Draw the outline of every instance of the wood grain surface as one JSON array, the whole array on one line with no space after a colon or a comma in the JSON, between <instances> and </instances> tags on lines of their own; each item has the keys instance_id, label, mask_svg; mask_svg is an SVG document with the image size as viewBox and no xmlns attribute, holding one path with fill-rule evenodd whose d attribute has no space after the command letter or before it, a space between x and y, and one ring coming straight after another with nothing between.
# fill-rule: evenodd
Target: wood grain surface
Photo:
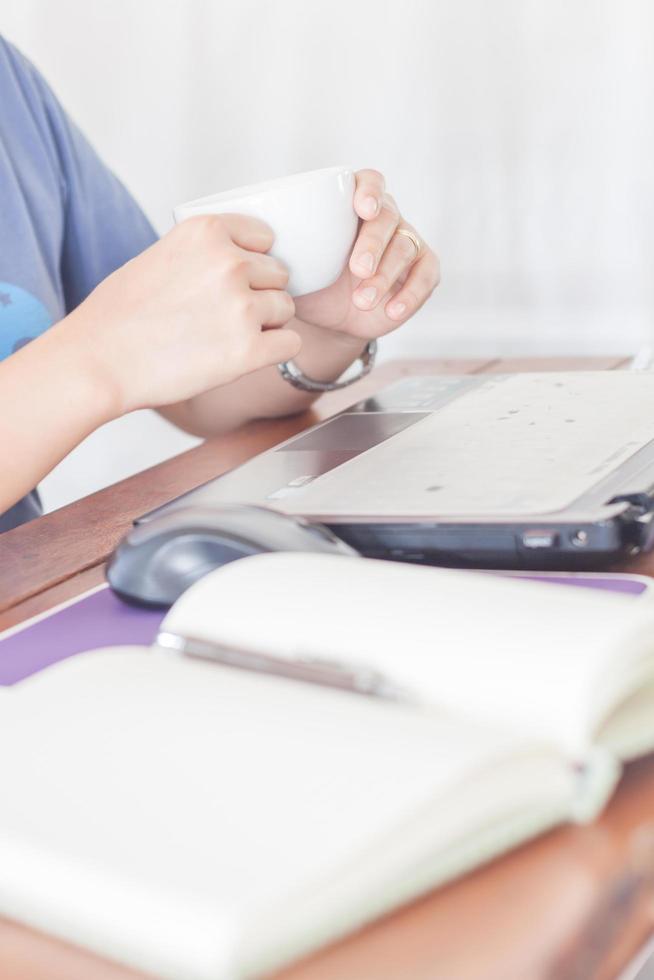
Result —
<instances>
[{"instance_id":1,"label":"wood grain surface","mask_svg":"<svg viewBox=\"0 0 654 980\"><path fill-rule=\"evenodd\" d=\"M559 829L420 899L338 943L279 973L279 980L613 980L654 929L654 885L642 871L643 840L654 840L654 758L629 766L619 790L602 817L590 826ZM233 435L214 440L0 537L0 628L20 622L102 581L104 562L135 517L204 482L398 378L414 374L619 368L623 358L595 360L567 359L492 361L405 361L384 365L354 388L322 398L315 411L295 418L254 424ZM8 920L0 920L0 980L132 980L141 975ZM644 556L622 568L654 576L654 557Z\"/></svg>"},{"instance_id":2,"label":"wood grain surface","mask_svg":"<svg viewBox=\"0 0 654 980\"><path fill-rule=\"evenodd\" d=\"M483 369L487 361L446 361L406 362L384 365L355 386L324 396L314 410L292 418L259 421L224 437L208 440L197 447L16 529L1 535L0 590L0 613L30 597L69 579L82 571L104 562L136 517L225 472L264 450L401 377L419 373L472 373ZM9 622L0 619L0 629Z\"/></svg>"}]
</instances>

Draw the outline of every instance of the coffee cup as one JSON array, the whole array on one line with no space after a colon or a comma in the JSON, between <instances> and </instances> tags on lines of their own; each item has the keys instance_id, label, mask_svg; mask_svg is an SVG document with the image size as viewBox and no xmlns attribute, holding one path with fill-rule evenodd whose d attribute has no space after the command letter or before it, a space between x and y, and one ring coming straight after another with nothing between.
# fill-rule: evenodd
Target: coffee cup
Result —
<instances>
[{"instance_id":1,"label":"coffee cup","mask_svg":"<svg viewBox=\"0 0 654 980\"><path fill-rule=\"evenodd\" d=\"M275 239L270 253L284 263L290 274L288 292L293 296L300 296L323 289L336 281L347 264L358 228L358 220L353 205L355 182L354 170L344 167L334 167L284 177L215 194L182 204L173 210L176 223L195 215L212 214L241 214L260 218L272 228Z\"/></svg>"}]
</instances>

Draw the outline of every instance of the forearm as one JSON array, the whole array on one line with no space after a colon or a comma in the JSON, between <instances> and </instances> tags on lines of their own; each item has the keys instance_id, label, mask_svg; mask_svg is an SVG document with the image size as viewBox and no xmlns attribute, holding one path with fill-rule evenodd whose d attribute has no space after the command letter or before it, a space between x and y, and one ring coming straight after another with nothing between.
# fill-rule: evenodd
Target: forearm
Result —
<instances>
[{"instance_id":1,"label":"forearm","mask_svg":"<svg viewBox=\"0 0 654 980\"><path fill-rule=\"evenodd\" d=\"M234 382L161 410L163 415L185 430L206 437L230 431L253 419L279 417L296 414L305 410L315 401L318 395L296 389L281 377L277 368L273 366L247 375ZM286 325L302 336L303 346L295 361L306 375L318 381L332 381L361 355L366 342L331 330L322 329L295 319Z\"/></svg>"},{"instance_id":2,"label":"forearm","mask_svg":"<svg viewBox=\"0 0 654 980\"><path fill-rule=\"evenodd\" d=\"M111 417L110 397L106 387L101 384L85 354L85 345L78 342L77 324L69 317L0 364L0 438L5 462L0 488L0 514L28 492L65 456L92 431Z\"/></svg>"}]
</instances>

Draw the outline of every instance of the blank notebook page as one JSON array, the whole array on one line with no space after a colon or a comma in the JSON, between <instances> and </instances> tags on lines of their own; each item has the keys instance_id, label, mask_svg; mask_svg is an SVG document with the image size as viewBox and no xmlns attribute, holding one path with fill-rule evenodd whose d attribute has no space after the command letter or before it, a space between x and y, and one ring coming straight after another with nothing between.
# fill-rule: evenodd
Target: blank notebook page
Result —
<instances>
[{"instance_id":1,"label":"blank notebook page","mask_svg":"<svg viewBox=\"0 0 654 980\"><path fill-rule=\"evenodd\" d=\"M494 773L517 749L502 736L407 712L403 708L328 689L250 674L143 648L118 648L73 658L0 692L0 744L5 746L0 765L0 909L165 976L219 977L228 971L243 922L260 909L271 911L308 887L313 893L363 853L382 861L397 829L427 810L433 838L442 820L444 836L465 834L467 821L477 827L484 805L502 809L502 790L482 794L472 812L456 815L456 787L475 788L480 772ZM543 769L533 793L543 795L549 778L557 807L571 787L558 760ZM530 769L523 779L505 780L507 795L524 793ZM452 806L427 808L450 795Z\"/></svg>"},{"instance_id":2,"label":"blank notebook page","mask_svg":"<svg viewBox=\"0 0 654 980\"><path fill-rule=\"evenodd\" d=\"M223 567L196 584L172 609L164 621L164 629L285 656L310 655L375 667L416 701L508 726L537 738L554 740L571 756L585 755L603 715L647 675L654 673L654 607L625 597L473 573L322 555L261 554ZM256 616L252 616L252 596L256 596Z\"/></svg>"}]
</instances>

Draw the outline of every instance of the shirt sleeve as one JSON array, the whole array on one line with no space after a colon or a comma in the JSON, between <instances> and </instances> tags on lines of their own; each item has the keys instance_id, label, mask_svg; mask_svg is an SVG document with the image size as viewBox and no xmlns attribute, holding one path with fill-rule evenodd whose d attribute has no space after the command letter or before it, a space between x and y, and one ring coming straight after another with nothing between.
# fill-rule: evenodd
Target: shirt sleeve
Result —
<instances>
[{"instance_id":1,"label":"shirt sleeve","mask_svg":"<svg viewBox=\"0 0 654 980\"><path fill-rule=\"evenodd\" d=\"M60 271L67 313L77 306L99 282L154 242L157 236L152 226L126 188L101 160L79 129L68 116L41 75L28 63L40 93L45 116L60 169L65 212Z\"/></svg>"}]
</instances>

